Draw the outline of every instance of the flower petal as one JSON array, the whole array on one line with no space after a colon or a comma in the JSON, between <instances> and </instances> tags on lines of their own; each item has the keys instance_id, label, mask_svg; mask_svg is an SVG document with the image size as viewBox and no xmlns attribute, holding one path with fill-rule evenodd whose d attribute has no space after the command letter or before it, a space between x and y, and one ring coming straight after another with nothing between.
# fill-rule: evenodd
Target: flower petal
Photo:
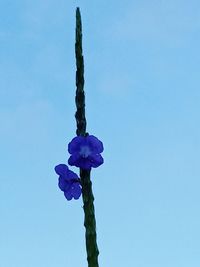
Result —
<instances>
[{"instance_id":1,"label":"flower petal","mask_svg":"<svg viewBox=\"0 0 200 267\"><path fill-rule=\"evenodd\" d=\"M82 190L81 189L80 185L77 183L73 183L73 185L71 189L71 193L74 198L74 199L78 199L81 195Z\"/></svg>"},{"instance_id":2,"label":"flower petal","mask_svg":"<svg viewBox=\"0 0 200 267\"><path fill-rule=\"evenodd\" d=\"M89 159L90 158L83 158L79 156L80 157L75 158L73 154L69 159L68 161L69 165L78 167L86 170L90 170L92 166L92 164Z\"/></svg>"},{"instance_id":3,"label":"flower petal","mask_svg":"<svg viewBox=\"0 0 200 267\"><path fill-rule=\"evenodd\" d=\"M75 180L79 178L77 174L70 170L68 172L68 180Z\"/></svg>"},{"instance_id":4,"label":"flower petal","mask_svg":"<svg viewBox=\"0 0 200 267\"><path fill-rule=\"evenodd\" d=\"M96 168L97 167L103 164L104 160L102 156L99 154L93 154L89 156L89 158L91 162L92 167Z\"/></svg>"},{"instance_id":5,"label":"flower petal","mask_svg":"<svg viewBox=\"0 0 200 267\"><path fill-rule=\"evenodd\" d=\"M76 137L72 139L70 143L68 145L68 152L71 154L78 153L80 150L80 146L84 144L85 142L85 137L81 136L76 136Z\"/></svg>"},{"instance_id":6,"label":"flower petal","mask_svg":"<svg viewBox=\"0 0 200 267\"><path fill-rule=\"evenodd\" d=\"M65 191L66 187L67 188L69 184L62 176L60 176L58 181L58 185L61 191Z\"/></svg>"},{"instance_id":7,"label":"flower petal","mask_svg":"<svg viewBox=\"0 0 200 267\"><path fill-rule=\"evenodd\" d=\"M72 195L70 188L69 190L65 191L64 193L65 197L67 200L71 200L73 196Z\"/></svg>"},{"instance_id":8,"label":"flower petal","mask_svg":"<svg viewBox=\"0 0 200 267\"><path fill-rule=\"evenodd\" d=\"M102 153L104 149L103 147L103 143L96 137L92 135L88 135L87 138L86 136L87 142L89 146L93 153L97 154Z\"/></svg>"},{"instance_id":9,"label":"flower petal","mask_svg":"<svg viewBox=\"0 0 200 267\"><path fill-rule=\"evenodd\" d=\"M68 173L68 169L67 165L63 164L60 164L55 167L55 172L59 175L65 175L66 173L67 171Z\"/></svg>"},{"instance_id":10,"label":"flower petal","mask_svg":"<svg viewBox=\"0 0 200 267\"><path fill-rule=\"evenodd\" d=\"M81 158L79 153L76 153L72 154L68 160L68 164L72 166L76 166L76 164L80 159Z\"/></svg>"}]
</instances>

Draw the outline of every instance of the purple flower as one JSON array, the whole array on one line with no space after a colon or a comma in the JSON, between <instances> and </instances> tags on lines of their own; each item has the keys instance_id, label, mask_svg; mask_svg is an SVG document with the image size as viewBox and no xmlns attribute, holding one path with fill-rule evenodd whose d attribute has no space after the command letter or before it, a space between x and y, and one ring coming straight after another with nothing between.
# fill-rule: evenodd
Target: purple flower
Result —
<instances>
[{"instance_id":1,"label":"purple flower","mask_svg":"<svg viewBox=\"0 0 200 267\"><path fill-rule=\"evenodd\" d=\"M65 164L60 164L55 167L55 171L59 176L59 180L58 185L61 191L63 191L65 196L67 200L71 200L72 198L77 199L80 197L81 193L81 188L79 182L79 180L77 174L70 170L68 168Z\"/></svg>"},{"instance_id":2,"label":"purple flower","mask_svg":"<svg viewBox=\"0 0 200 267\"><path fill-rule=\"evenodd\" d=\"M85 137L83 136L78 136L72 139L68 146L68 150L71 155L68 161L69 165L79 167L86 170L90 170L93 166L95 168L99 166L104 163L103 157L99 154L103 152L103 144L99 139L92 135L89 135Z\"/></svg>"}]
</instances>

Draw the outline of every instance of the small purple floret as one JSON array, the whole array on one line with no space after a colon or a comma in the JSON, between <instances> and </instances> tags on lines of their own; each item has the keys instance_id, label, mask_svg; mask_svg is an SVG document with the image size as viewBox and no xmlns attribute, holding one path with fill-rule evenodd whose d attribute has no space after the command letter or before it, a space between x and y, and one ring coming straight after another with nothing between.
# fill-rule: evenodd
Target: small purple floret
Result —
<instances>
[{"instance_id":1,"label":"small purple floret","mask_svg":"<svg viewBox=\"0 0 200 267\"><path fill-rule=\"evenodd\" d=\"M89 136L78 136L72 139L68 146L68 150L71 155L68 161L69 165L78 167L86 170L90 170L92 167L95 168L99 166L104 163L103 157L99 154L103 152L103 143L96 137L92 135L87 135Z\"/></svg>"},{"instance_id":2,"label":"small purple floret","mask_svg":"<svg viewBox=\"0 0 200 267\"><path fill-rule=\"evenodd\" d=\"M72 171L68 169L67 165L63 164L60 164L55 167L55 171L59 176L58 185L61 191L63 191L65 196L67 200L71 200L72 198L77 199L80 197L81 193L81 189L79 181L77 174Z\"/></svg>"}]
</instances>

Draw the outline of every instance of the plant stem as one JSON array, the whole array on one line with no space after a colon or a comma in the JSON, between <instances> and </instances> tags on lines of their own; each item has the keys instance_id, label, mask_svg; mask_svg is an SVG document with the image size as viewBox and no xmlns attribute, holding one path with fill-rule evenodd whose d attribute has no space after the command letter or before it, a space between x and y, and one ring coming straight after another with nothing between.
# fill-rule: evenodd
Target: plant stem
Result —
<instances>
[{"instance_id":1,"label":"plant stem","mask_svg":"<svg viewBox=\"0 0 200 267\"><path fill-rule=\"evenodd\" d=\"M82 28L81 17L79 8L77 8L76 13L76 41L75 45L76 63L77 68L76 73L76 98L75 98L77 110L75 116L77 124L77 132L76 130L77 135L80 135L85 136L86 134L86 128L85 107L85 103L84 82L84 61L82 53Z\"/></svg>"},{"instance_id":2,"label":"plant stem","mask_svg":"<svg viewBox=\"0 0 200 267\"><path fill-rule=\"evenodd\" d=\"M87 259L88 263L88 267L98 267L98 259L99 251L97 246L96 237L96 223L95 216L94 203L93 205L94 198L92 190L92 183L90 179L90 171L82 170L81 169L80 174L82 182L82 194L84 206L83 207L85 215L84 225L86 230L86 235L85 233L86 241Z\"/></svg>"},{"instance_id":3,"label":"plant stem","mask_svg":"<svg viewBox=\"0 0 200 267\"><path fill-rule=\"evenodd\" d=\"M85 216L84 220L84 224L86 231L85 235L86 241L86 247L87 255L88 267L99 267L98 262L98 258L99 252L96 239L97 238L96 233L96 225L94 205L94 198L92 190L92 183L90 177L90 171L80 169L80 175L82 187L82 193L84 214ZM86 129L85 106L84 80L84 61L82 53L82 28L81 17L79 8L77 8L76 13L76 42L75 46L76 60L77 71L76 69L76 100L75 98L77 110L75 115L77 126L76 135L87 136Z\"/></svg>"}]
</instances>

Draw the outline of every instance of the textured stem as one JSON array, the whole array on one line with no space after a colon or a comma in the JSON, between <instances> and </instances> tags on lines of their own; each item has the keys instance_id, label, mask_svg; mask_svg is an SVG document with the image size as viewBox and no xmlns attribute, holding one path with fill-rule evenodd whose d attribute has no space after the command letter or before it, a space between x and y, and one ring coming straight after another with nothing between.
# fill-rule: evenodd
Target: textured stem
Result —
<instances>
[{"instance_id":1,"label":"textured stem","mask_svg":"<svg viewBox=\"0 0 200 267\"><path fill-rule=\"evenodd\" d=\"M90 179L90 171L82 170L81 169L80 174L80 175L82 183L82 194L84 206L83 207L85 215L84 225L86 230L86 235L85 233L86 241L86 247L87 253L88 267L98 267L98 255L99 253L96 240L96 225L95 216L94 203L93 205L94 198L92 190L92 183Z\"/></svg>"},{"instance_id":2,"label":"textured stem","mask_svg":"<svg viewBox=\"0 0 200 267\"><path fill-rule=\"evenodd\" d=\"M75 98L77 110L75 116L77 124L77 132L76 130L77 135L81 135L85 136L86 134L86 128L85 107L85 103L84 82L84 61L82 53L82 28L81 17L79 8L77 8L76 13L76 41L75 45L76 63L77 68L76 73L76 100Z\"/></svg>"},{"instance_id":3,"label":"textured stem","mask_svg":"<svg viewBox=\"0 0 200 267\"><path fill-rule=\"evenodd\" d=\"M88 267L99 267L98 262L98 257L99 253L96 240L96 225L94 205L94 198L92 190L92 183L90 177L90 171L85 171L87 170L80 169L80 175L82 187L83 206L85 218L84 219L84 224L86 231L85 235L86 241L86 247L87 255ZM77 130L77 135L87 136L86 129L85 106L84 81L84 62L82 52L82 30L81 17L79 8L77 8L76 13L76 42L75 46L76 60L77 71L76 72L76 104L77 110L75 115L77 126Z\"/></svg>"}]
</instances>

